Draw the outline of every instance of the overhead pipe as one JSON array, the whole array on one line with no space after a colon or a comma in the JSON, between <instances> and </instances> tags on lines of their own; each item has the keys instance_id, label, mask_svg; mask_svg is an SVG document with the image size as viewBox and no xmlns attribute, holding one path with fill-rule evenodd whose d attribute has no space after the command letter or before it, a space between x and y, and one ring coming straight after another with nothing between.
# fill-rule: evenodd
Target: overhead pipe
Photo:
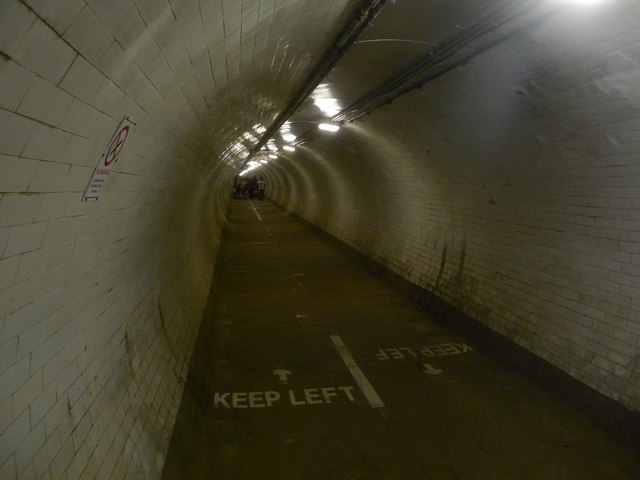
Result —
<instances>
[{"instance_id":1,"label":"overhead pipe","mask_svg":"<svg viewBox=\"0 0 640 480\"><path fill-rule=\"evenodd\" d=\"M285 122L312 93L339 60L354 43L364 30L378 14L388 0L366 0L358 10L358 12L341 33L336 41L319 63L302 83L291 101L268 128L243 164L241 170L279 129Z\"/></svg>"}]
</instances>

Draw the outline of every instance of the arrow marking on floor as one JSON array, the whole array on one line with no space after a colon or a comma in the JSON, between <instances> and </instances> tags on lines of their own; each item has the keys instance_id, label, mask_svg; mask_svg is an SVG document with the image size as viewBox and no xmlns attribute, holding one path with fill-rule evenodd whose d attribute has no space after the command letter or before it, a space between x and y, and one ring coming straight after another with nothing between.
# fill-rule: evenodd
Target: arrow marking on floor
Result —
<instances>
[{"instance_id":1,"label":"arrow marking on floor","mask_svg":"<svg viewBox=\"0 0 640 480\"><path fill-rule=\"evenodd\" d=\"M430 364L423 364L423 372L431 376L437 376L441 374L442 370L434 367Z\"/></svg>"},{"instance_id":2,"label":"arrow marking on floor","mask_svg":"<svg viewBox=\"0 0 640 480\"><path fill-rule=\"evenodd\" d=\"M283 384L287 384L288 382L288 376L292 375L292 372L284 369L277 369L273 370L273 375L278 377L278 378Z\"/></svg>"}]
</instances>

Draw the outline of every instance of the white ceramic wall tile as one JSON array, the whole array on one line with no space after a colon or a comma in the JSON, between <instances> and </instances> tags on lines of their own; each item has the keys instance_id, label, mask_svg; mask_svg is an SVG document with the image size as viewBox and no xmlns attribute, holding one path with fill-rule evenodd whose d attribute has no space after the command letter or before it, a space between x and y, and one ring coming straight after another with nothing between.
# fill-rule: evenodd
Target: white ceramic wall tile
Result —
<instances>
[{"instance_id":1,"label":"white ceramic wall tile","mask_svg":"<svg viewBox=\"0 0 640 480\"><path fill-rule=\"evenodd\" d=\"M15 464L15 457L10 457L12 458L7 459L3 465L0 465L0 477L9 479L11 478L15 478L16 467Z\"/></svg>"},{"instance_id":2,"label":"white ceramic wall tile","mask_svg":"<svg viewBox=\"0 0 640 480\"><path fill-rule=\"evenodd\" d=\"M31 120L13 113L8 112L4 110L0 110L0 153L11 155L18 155L21 153L37 124Z\"/></svg>"},{"instance_id":3,"label":"white ceramic wall tile","mask_svg":"<svg viewBox=\"0 0 640 480\"><path fill-rule=\"evenodd\" d=\"M0 107L10 111L15 111L25 96L36 76L31 72L12 61L0 56L0 85L2 85L2 89L0 89Z\"/></svg>"},{"instance_id":4,"label":"white ceramic wall tile","mask_svg":"<svg viewBox=\"0 0 640 480\"><path fill-rule=\"evenodd\" d=\"M38 160L26 159L15 156L0 155L0 192L26 192L29 184L39 164Z\"/></svg>"},{"instance_id":5,"label":"white ceramic wall tile","mask_svg":"<svg viewBox=\"0 0 640 480\"><path fill-rule=\"evenodd\" d=\"M322 54L348 1L191 1L5 0L0 7L0 53L0 93L0 196L0 309L0 416L0 433L7 448L0 457L0 478L158 478L183 388L173 372L185 373L206 300L233 168L223 166L220 156L241 132L260 122L267 126L288 100L297 82ZM467 251L465 273L458 284L455 263L443 272L442 296L473 314L493 309L490 325L502 333L517 325L515 340L614 398L633 398L607 385L639 345L636 301L640 263L635 197L638 117L619 94L594 88L596 64L608 64L606 75L630 70L606 55L609 48L637 51L638 40L630 33L607 39L603 25L598 39L585 35L576 52L545 47L563 41L563 31L551 28L489 52L440 82L343 131L368 168L361 168L348 151L320 145L325 167L309 161L302 171L291 166L291 178L313 187L304 193L282 181L281 196L309 220L327 218L322 226L421 285L432 286L441 265L438 253L447 241L451 259ZM81 194L116 126L125 114L137 121L98 203L81 203ZM177 342L177 360L167 350L158 327L158 300L163 304L166 324ZM525 84L534 76L541 89L525 99L513 94L513 85ZM212 195L208 220L196 223L195 206ZM528 55L527 67L501 72L503 62ZM378 197L351 198L374 179ZM30 408L15 413L10 399L15 396ZM567 273L579 263L584 285ZM125 329L135 353L130 359L123 342ZM542 57L548 58L545 71L535 73ZM510 138L505 149L499 140L506 130ZM443 140L442 132L456 141L455 147ZM587 365L587 354L597 355L597 362ZM531 300L533 289L547 301ZM33 193L24 198L4 193ZM315 189L314 180L330 189Z\"/></svg>"},{"instance_id":6,"label":"white ceramic wall tile","mask_svg":"<svg viewBox=\"0 0 640 480\"><path fill-rule=\"evenodd\" d=\"M91 167L95 167L98 163L101 153L97 153L96 149L99 148L92 139L73 135L66 146L62 155L66 162L75 165L79 165ZM90 120L87 124L92 126L96 123Z\"/></svg>"},{"instance_id":7,"label":"white ceramic wall tile","mask_svg":"<svg viewBox=\"0 0 640 480\"><path fill-rule=\"evenodd\" d=\"M0 51L7 55L13 56L23 43L28 31L36 19L35 15L26 7L20 2L16 0L8 0L3 2L0 8Z\"/></svg>"},{"instance_id":8,"label":"white ceramic wall tile","mask_svg":"<svg viewBox=\"0 0 640 480\"><path fill-rule=\"evenodd\" d=\"M17 273L16 281L21 282L25 280L30 279L46 271L51 254L50 249L39 249L24 254L19 257L20 262L19 269Z\"/></svg>"},{"instance_id":9,"label":"white ceramic wall tile","mask_svg":"<svg viewBox=\"0 0 640 480\"><path fill-rule=\"evenodd\" d=\"M36 20L32 24L28 32L15 55L14 60L54 84L58 84L75 58L77 54L69 45L59 38L53 30L40 20Z\"/></svg>"},{"instance_id":10,"label":"white ceramic wall tile","mask_svg":"<svg viewBox=\"0 0 640 480\"><path fill-rule=\"evenodd\" d=\"M26 4L33 9L44 22L51 26L59 33L65 31L85 6L84 0L62 0L54 2L47 0L25 0Z\"/></svg>"},{"instance_id":11,"label":"white ceramic wall tile","mask_svg":"<svg viewBox=\"0 0 640 480\"><path fill-rule=\"evenodd\" d=\"M14 194L6 193L1 196L0 201L0 227L12 226L26 224L33 222L38 209L42 201L42 195Z\"/></svg>"},{"instance_id":12,"label":"white ceramic wall tile","mask_svg":"<svg viewBox=\"0 0 640 480\"><path fill-rule=\"evenodd\" d=\"M0 299L3 303L0 303L0 315L2 316L10 314L18 310L28 303L28 283L24 281L19 283L15 283L10 286L0 290ZM16 337L15 337L5 339L5 341L11 341ZM8 319L4 319L2 323L6 324ZM7 368L8 364L3 367Z\"/></svg>"},{"instance_id":13,"label":"white ceramic wall tile","mask_svg":"<svg viewBox=\"0 0 640 480\"><path fill-rule=\"evenodd\" d=\"M4 257L8 257L33 250L38 249L41 245L44 235L46 227L46 223L35 223L8 228L10 233L8 242L4 252Z\"/></svg>"},{"instance_id":14,"label":"white ceramic wall tile","mask_svg":"<svg viewBox=\"0 0 640 480\"><path fill-rule=\"evenodd\" d=\"M113 36L110 34L89 6L85 6L72 23L65 31L63 35L64 40L72 44L77 51L81 53L86 60L91 63L95 63L107 50L114 40Z\"/></svg>"},{"instance_id":15,"label":"white ceramic wall tile","mask_svg":"<svg viewBox=\"0 0 640 480\"><path fill-rule=\"evenodd\" d=\"M104 75L82 57L78 56L65 75L59 87L86 103L92 103L97 93L106 81Z\"/></svg>"},{"instance_id":16,"label":"white ceramic wall tile","mask_svg":"<svg viewBox=\"0 0 640 480\"><path fill-rule=\"evenodd\" d=\"M24 413L14 420L12 424L3 431L3 443L6 447L0 453L0 463L7 461L10 457L14 457L12 463L15 469L15 456L14 452L27 435L30 430L29 421L29 412L25 411ZM15 470L14 471L8 478L16 478Z\"/></svg>"},{"instance_id":17,"label":"white ceramic wall tile","mask_svg":"<svg viewBox=\"0 0 640 480\"><path fill-rule=\"evenodd\" d=\"M8 398L22 385L29 379L29 357L24 357L15 363L15 364L0 375L0 379L2 387L0 390L0 402L4 402ZM19 441L20 435L25 435L18 432L16 436ZM5 450L2 454L7 454L11 453ZM17 414L12 417L16 418ZM0 461L4 461L3 457Z\"/></svg>"},{"instance_id":18,"label":"white ceramic wall tile","mask_svg":"<svg viewBox=\"0 0 640 480\"><path fill-rule=\"evenodd\" d=\"M14 339L6 343L0 347L0 373L4 373L11 365L15 364L17 356L18 338L14 338ZM6 407L9 412L0 413L0 428L4 429L11 421L11 402ZM1 405L0 410L3 408Z\"/></svg>"},{"instance_id":19,"label":"white ceramic wall tile","mask_svg":"<svg viewBox=\"0 0 640 480\"><path fill-rule=\"evenodd\" d=\"M32 82L24 98L17 109L17 113L49 125L58 125L67 112L73 100L72 96L57 88L47 81L37 77Z\"/></svg>"},{"instance_id":20,"label":"white ceramic wall tile","mask_svg":"<svg viewBox=\"0 0 640 480\"><path fill-rule=\"evenodd\" d=\"M30 192L62 191L64 182L71 168L69 164L40 161L29 187ZM68 141L69 135L62 133L58 130L54 130L47 127L42 127L45 134L29 145L24 154L46 156L64 150L64 146ZM49 133L54 137L51 141L50 137L45 135ZM59 150L48 150L52 147L57 147ZM36 142L42 143L36 146Z\"/></svg>"}]
</instances>

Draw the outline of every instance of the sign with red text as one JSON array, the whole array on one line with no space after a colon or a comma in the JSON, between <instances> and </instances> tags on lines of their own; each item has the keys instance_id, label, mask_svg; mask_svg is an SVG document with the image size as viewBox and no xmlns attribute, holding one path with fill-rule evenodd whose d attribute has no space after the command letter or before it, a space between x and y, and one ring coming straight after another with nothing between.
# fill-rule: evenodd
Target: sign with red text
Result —
<instances>
[{"instance_id":1,"label":"sign with red text","mask_svg":"<svg viewBox=\"0 0 640 480\"><path fill-rule=\"evenodd\" d=\"M83 202L89 202L98 200L105 182L111 170L118 160L119 156L127 141L132 129L137 124L129 117L125 115L111 137L91 178L82 199Z\"/></svg>"}]
</instances>

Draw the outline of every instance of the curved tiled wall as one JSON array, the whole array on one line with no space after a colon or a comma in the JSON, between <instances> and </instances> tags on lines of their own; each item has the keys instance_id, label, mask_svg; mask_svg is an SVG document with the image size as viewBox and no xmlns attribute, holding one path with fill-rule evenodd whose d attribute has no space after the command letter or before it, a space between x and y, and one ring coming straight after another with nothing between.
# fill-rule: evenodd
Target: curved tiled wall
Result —
<instances>
[{"instance_id":1,"label":"curved tiled wall","mask_svg":"<svg viewBox=\"0 0 640 480\"><path fill-rule=\"evenodd\" d=\"M212 276L233 176L242 162L242 132L260 133L288 103L290 94L323 53L356 3L345 0L272 1L92 0L4 0L0 12L0 478L158 478ZM602 16L559 15L489 51L431 83L344 127L336 136L319 136L266 169L271 198L414 282L426 288L574 376L636 411L640 406L638 363L640 356L640 241L638 140L638 8L633 2L620 0ZM82 194L116 125L126 114L137 122L97 202L81 203Z\"/></svg>"},{"instance_id":2,"label":"curved tiled wall","mask_svg":"<svg viewBox=\"0 0 640 480\"><path fill-rule=\"evenodd\" d=\"M486 52L459 68L330 134L315 132L312 140L269 166L270 194L275 201L411 281L423 287L585 383L636 411L640 409L640 321L640 221L638 193L640 165L637 160L640 108L632 86L640 74L637 56L640 32L633 19L639 14L637 7L621 2L605 15L576 15L574 10L564 12Z\"/></svg>"},{"instance_id":3,"label":"curved tiled wall","mask_svg":"<svg viewBox=\"0 0 640 480\"><path fill-rule=\"evenodd\" d=\"M354 6L346 0L281 2L190 1L8 0L0 3L0 478L157 478L160 474L195 339L206 302L228 202L230 183L242 161L242 134L268 127L308 69L321 56ZM84 190L116 126L125 115L135 122L97 202L81 202Z\"/></svg>"}]
</instances>

